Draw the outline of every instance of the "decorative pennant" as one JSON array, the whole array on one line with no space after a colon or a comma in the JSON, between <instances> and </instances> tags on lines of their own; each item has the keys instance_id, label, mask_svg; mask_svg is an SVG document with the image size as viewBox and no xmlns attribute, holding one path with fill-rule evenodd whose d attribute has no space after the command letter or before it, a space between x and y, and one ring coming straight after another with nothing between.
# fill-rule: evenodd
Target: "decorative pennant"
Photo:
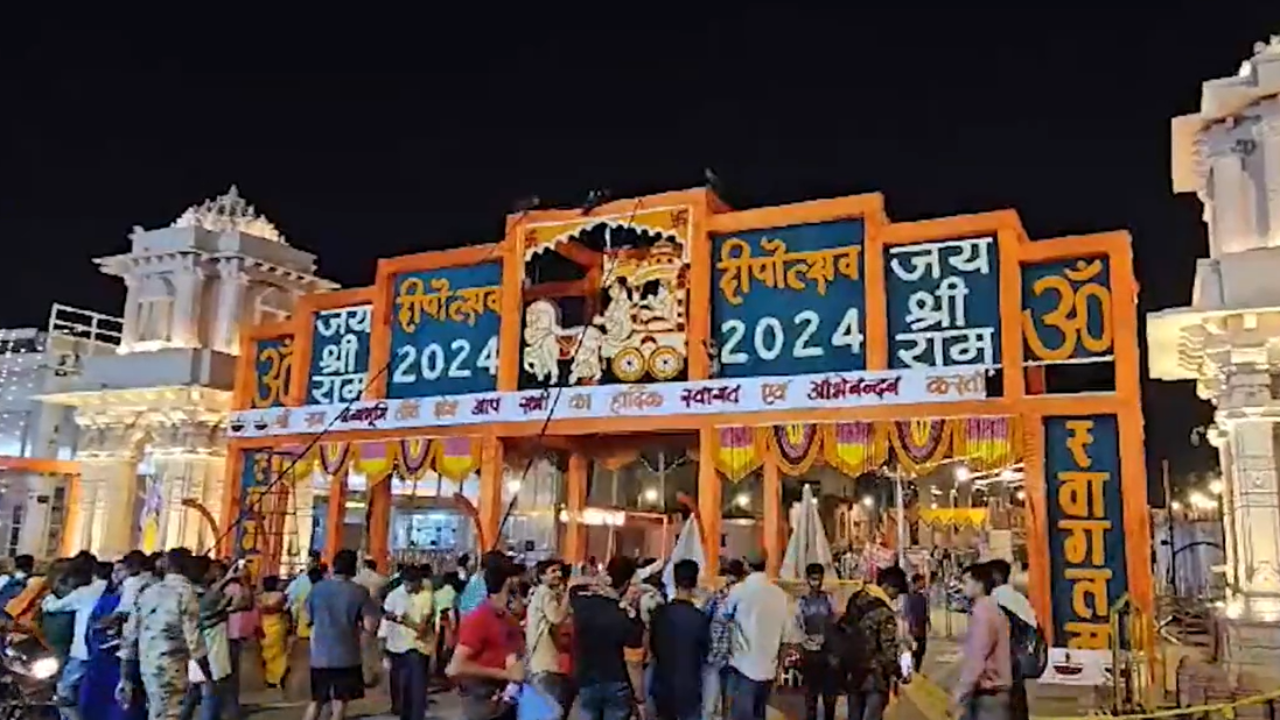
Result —
<instances>
[{"instance_id":1,"label":"decorative pennant","mask_svg":"<svg viewBox=\"0 0 1280 720\"><path fill-rule=\"evenodd\" d=\"M769 448L774 454L780 471L788 475L797 476L806 473L821 456L823 435L818 424L810 423L791 423L764 428Z\"/></svg>"},{"instance_id":2,"label":"decorative pennant","mask_svg":"<svg viewBox=\"0 0 1280 720\"><path fill-rule=\"evenodd\" d=\"M354 443L344 442L321 442L316 445L315 452L321 470L330 477L336 477L347 471L355 458L356 452Z\"/></svg>"},{"instance_id":3,"label":"decorative pennant","mask_svg":"<svg viewBox=\"0 0 1280 720\"><path fill-rule=\"evenodd\" d=\"M905 470L916 475L924 475L931 471L947 458L950 450L953 431L952 421L947 419L915 419L888 423L889 436L896 457Z\"/></svg>"},{"instance_id":4,"label":"decorative pennant","mask_svg":"<svg viewBox=\"0 0 1280 720\"><path fill-rule=\"evenodd\" d=\"M431 438L403 438L395 442L394 448L397 470L402 479L416 483L430 470L433 448Z\"/></svg>"}]
</instances>

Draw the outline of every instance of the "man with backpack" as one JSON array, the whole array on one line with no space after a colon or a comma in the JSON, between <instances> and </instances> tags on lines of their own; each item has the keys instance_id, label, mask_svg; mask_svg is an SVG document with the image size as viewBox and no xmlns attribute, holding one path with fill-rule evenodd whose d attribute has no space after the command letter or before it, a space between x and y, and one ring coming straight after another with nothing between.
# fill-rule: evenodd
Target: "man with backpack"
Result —
<instances>
[{"instance_id":1,"label":"man with backpack","mask_svg":"<svg viewBox=\"0 0 1280 720\"><path fill-rule=\"evenodd\" d=\"M895 680L904 680L900 663L899 621L893 605L896 598L907 591L906 573L899 567L893 566L881 570L877 585L866 584L849 598L845 611L838 624L841 631L841 652L848 691L848 717L852 720L882 720L890 692Z\"/></svg>"},{"instance_id":2,"label":"man with backpack","mask_svg":"<svg viewBox=\"0 0 1280 720\"><path fill-rule=\"evenodd\" d=\"M1010 720L1029 720L1029 707L1026 690L1026 680L1040 678L1047 663L1047 649L1034 609L1028 599L1009 584L1011 565L1007 560L995 559L987 563L996 586L991 594L1009 621L1012 675L1012 685L1010 693Z\"/></svg>"}]
</instances>

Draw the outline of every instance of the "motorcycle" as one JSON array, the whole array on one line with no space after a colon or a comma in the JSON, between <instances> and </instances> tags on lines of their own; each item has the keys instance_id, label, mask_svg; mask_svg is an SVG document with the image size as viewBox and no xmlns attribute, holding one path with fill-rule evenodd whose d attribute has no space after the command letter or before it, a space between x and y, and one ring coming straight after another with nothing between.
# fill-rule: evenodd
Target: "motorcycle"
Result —
<instances>
[{"instance_id":1,"label":"motorcycle","mask_svg":"<svg viewBox=\"0 0 1280 720\"><path fill-rule=\"evenodd\" d=\"M61 663L51 650L36 636L22 633L0 634L0 720L11 720L58 717L55 699L57 678L61 669Z\"/></svg>"}]
</instances>

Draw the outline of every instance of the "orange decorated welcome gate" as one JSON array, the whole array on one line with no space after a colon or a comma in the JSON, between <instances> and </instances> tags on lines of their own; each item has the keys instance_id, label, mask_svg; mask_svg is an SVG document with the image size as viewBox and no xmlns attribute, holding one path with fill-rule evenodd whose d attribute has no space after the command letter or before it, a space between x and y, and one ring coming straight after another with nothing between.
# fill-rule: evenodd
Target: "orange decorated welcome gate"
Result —
<instances>
[{"instance_id":1,"label":"orange decorated welcome gate","mask_svg":"<svg viewBox=\"0 0 1280 720\"><path fill-rule=\"evenodd\" d=\"M1060 646L1108 648L1109 611L1126 593L1148 612L1153 603L1139 378L1136 295L1129 236L1120 232L1032 241L1012 210L895 224L888 219L878 193L734 212L706 189L620 200L589 210L534 210L509 216L498 243L380 260L373 286L304 297L291 320L252 328L243 338L227 481L243 490L223 510L223 527L234 527L224 550L257 554L269 568L279 563L290 541L289 497L323 475L324 552L344 546L353 487L366 525L365 550L385 563L401 540L393 518L408 501L428 516L450 508L476 520L471 546L502 543L509 509L546 490L525 521L550 527L550 551L576 561L590 555L601 532L674 513L683 497L697 506L712 567L741 527L765 549L775 572L785 547L791 491L798 481L857 491L857 479L890 463L898 472L922 479L950 462L986 476L1014 472L1024 480L1025 533L1032 599ZM948 514L921 495L911 517L923 527L982 522L985 515ZM436 526L410 524L410 535Z\"/></svg>"}]
</instances>

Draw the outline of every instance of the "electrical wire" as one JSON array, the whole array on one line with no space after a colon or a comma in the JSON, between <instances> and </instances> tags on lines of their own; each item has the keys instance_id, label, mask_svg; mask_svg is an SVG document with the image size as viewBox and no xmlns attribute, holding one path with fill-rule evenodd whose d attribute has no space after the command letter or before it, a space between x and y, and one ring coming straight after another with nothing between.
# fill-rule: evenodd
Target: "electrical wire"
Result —
<instances>
[{"instance_id":1,"label":"electrical wire","mask_svg":"<svg viewBox=\"0 0 1280 720\"><path fill-rule=\"evenodd\" d=\"M540 429L535 437L535 441L543 439L548 430L563 392L569 385L561 383L554 386L556 391ZM516 490L509 501L494 538L490 550L497 550L501 540L502 532L511 516L518 498L519 490ZM572 365L582 348L582 342L588 329L593 325L584 317L575 345L573 355L568 359ZM623 228L625 230L633 229L634 220L643 203L642 199L637 198ZM536 458L530 456L519 479L521 490L526 480ZM600 287L607 287L616 272L617 262L610 269L609 275L602 277Z\"/></svg>"},{"instance_id":2,"label":"electrical wire","mask_svg":"<svg viewBox=\"0 0 1280 720\"><path fill-rule=\"evenodd\" d=\"M210 552L214 552L232 533L236 532L246 519L257 512L272 490L287 478L307 454L324 440L342 416L359 402L363 401L364 394L380 377L388 372L394 360L390 360L373 376L367 379L360 395L347 403L344 407L304 448L264 489L260 494L257 508L242 506L237 516L212 543ZM496 243L476 265L482 265L491 261L501 247L501 243ZM520 211L513 229L517 229L523 224L531 208ZM236 553L241 550L237 546Z\"/></svg>"},{"instance_id":3,"label":"electrical wire","mask_svg":"<svg viewBox=\"0 0 1280 720\"><path fill-rule=\"evenodd\" d=\"M275 488L290 477L295 467L330 434L342 416L362 400L365 393L381 376L386 374L394 361L390 360L371 377L367 379L360 395L347 403L344 408L331 419L272 481L259 493L257 505L253 507L247 502L242 505L236 517L211 544L210 552L214 552L226 539L239 530L246 519L260 511L262 504ZM560 384L555 387L556 393L535 440L544 438L552 421L559 400L568 384ZM518 496L518 490L509 502L493 542L492 549L497 549L502 533L514 509ZM571 363L577 359L577 353L581 351L582 341L591 323L584 321L575 344L574 354L569 359ZM644 202L637 197L623 229L633 229L635 218ZM521 488L531 471L535 458L530 458L520 476ZM500 248L501 244L497 244L476 264L483 264L492 260ZM602 279L601 286L607 286L615 270L610 267L610 274ZM524 210L517 220L516 229L524 222L528 210ZM232 554L240 553L242 549L237 546Z\"/></svg>"}]
</instances>

